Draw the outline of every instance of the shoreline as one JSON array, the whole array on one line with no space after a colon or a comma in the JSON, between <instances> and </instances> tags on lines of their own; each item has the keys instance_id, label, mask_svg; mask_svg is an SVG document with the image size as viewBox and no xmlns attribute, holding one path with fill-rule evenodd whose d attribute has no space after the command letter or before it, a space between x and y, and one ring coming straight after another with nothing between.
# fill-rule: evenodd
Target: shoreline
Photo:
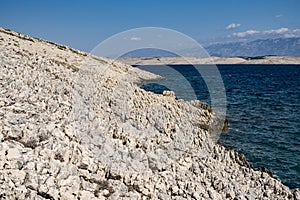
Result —
<instances>
[{"instance_id":1,"label":"shoreline","mask_svg":"<svg viewBox=\"0 0 300 200\"><path fill-rule=\"evenodd\" d=\"M264 56L260 57L244 57L246 58L238 57L223 58L221 57L205 57L201 58L195 57L146 57L124 58L120 58L114 59L130 65L205 65L207 64L234 65L236 64L241 65L243 64L248 65L256 64L254 65L289 65L287 64L296 65L300 65L300 57L280 56Z\"/></svg>"},{"instance_id":2,"label":"shoreline","mask_svg":"<svg viewBox=\"0 0 300 200\"><path fill-rule=\"evenodd\" d=\"M288 199L300 199L300 190L290 188L271 176L267 171L252 168L242 154L210 141L210 125L215 124L214 113L203 102L177 100L173 92L165 92L162 96L141 89L138 84L143 81L156 79L160 77L119 62L112 63L109 59L96 57L73 49L0 28L0 70L2 77L0 81L1 92L0 101L0 143L0 184L0 197L11 199L102 199L167 199L175 198L182 199ZM95 69L103 73L88 73Z\"/></svg>"}]
</instances>

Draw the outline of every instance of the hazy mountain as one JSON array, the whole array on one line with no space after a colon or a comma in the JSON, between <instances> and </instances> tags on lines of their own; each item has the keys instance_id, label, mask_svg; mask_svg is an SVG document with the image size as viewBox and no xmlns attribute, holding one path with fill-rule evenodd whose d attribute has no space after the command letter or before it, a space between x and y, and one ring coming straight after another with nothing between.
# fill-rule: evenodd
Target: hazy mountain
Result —
<instances>
[{"instance_id":1,"label":"hazy mountain","mask_svg":"<svg viewBox=\"0 0 300 200\"><path fill-rule=\"evenodd\" d=\"M144 49L140 49L129 52L121 56L122 57L176 57L177 55L169 51L162 50L160 49L150 48L146 48Z\"/></svg>"},{"instance_id":2,"label":"hazy mountain","mask_svg":"<svg viewBox=\"0 0 300 200\"><path fill-rule=\"evenodd\" d=\"M291 56L300 56L300 37L298 38L286 38L266 39L262 39L249 42L240 42L219 44L215 44L208 46L205 48L211 56L227 57L236 56L259 56L268 55Z\"/></svg>"},{"instance_id":3,"label":"hazy mountain","mask_svg":"<svg viewBox=\"0 0 300 200\"><path fill-rule=\"evenodd\" d=\"M261 39L248 42L221 43L210 45L203 48L212 56L225 57L242 56L251 57L268 55L289 56L300 56L300 37L298 38L287 38L265 39ZM173 57L179 56L171 52L159 49L151 48L146 48L133 51L121 56L122 57ZM202 57L199 53L199 49L195 49L191 48L182 50L182 55L194 57Z\"/></svg>"}]
</instances>

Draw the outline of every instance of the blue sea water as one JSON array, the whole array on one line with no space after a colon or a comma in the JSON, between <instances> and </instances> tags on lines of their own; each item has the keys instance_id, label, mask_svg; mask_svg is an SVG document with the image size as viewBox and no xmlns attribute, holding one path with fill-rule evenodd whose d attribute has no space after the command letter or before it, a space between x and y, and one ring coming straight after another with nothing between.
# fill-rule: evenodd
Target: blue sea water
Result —
<instances>
[{"instance_id":1,"label":"blue sea water","mask_svg":"<svg viewBox=\"0 0 300 200\"><path fill-rule=\"evenodd\" d=\"M224 145L241 153L245 154L246 158L255 168L264 167L273 173L275 177L281 179L283 183L292 188L300 188L300 79L300 65L217 65L225 87L227 100L227 118L231 124L227 134L221 134L220 142ZM188 100L197 99L210 104L210 94L206 85L198 71L203 66L181 65L172 66L137 66L140 68L164 76L166 80L158 82L153 82L145 83L142 87L147 90L157 93L161 93L165 90L175 90L177 98Z\"/></svg>"}]
</instances>

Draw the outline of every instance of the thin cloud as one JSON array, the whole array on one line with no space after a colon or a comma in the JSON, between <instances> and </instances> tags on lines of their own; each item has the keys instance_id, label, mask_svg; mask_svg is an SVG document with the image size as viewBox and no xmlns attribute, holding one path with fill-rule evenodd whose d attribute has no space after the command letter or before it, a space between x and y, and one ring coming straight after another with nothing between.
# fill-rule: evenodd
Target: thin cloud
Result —
<instances>
[{"instance_id":1,"label":"thin cloud","mask_svg":"<svg viewBox=\"0 0 300 200\"><path fill-rule=\"evenodd\" d=\"M284 38L291 38L300 37L299 35L291 33L286 33L288 34L284 34Z\"/></svg>"},{"instance_id":2,"label":"thin cloud","mask_svg":"<svg viewBox=\"0 0 300 200\"><path fill-rule=\"evenodd\" d=\"M300 37L300 29L295 29L291 31L289 31L289 32L284 34L284 37L287 38L291 38Z\"/></svg>"},{"instance_id":3,"label":"thin cloud","mask_svg":"<svg viewBox=\"0 0 300 200\"><path fill-rule=\"evenodd\" d=\"M229 24L227 27L226 25L226 30L234 29L242 25L237 23L236 23L233 23Z\"/></svg>"},{"instance_id":4,"label":"thin cloud","mask_svg":"<svg viewBox=\"0 0 300 200\"><path fill-rule=\"evenodd\" d=\"M240 37L245 37L251 35L257 34L260 33L259 31L255 30L248 30L244 32L241 32L233 33L233 36Z\"/></svg>"},{"instance_id":5,"label":"thin cloud","mask_svg":"<svg viewBox=\"0 0 300 200\"><path fill-rule=\"evenodd\" d=\"M275 18L279 18L283 16L282 14L277 14L279 15L275 15Z\"/></svg>"},{"instance_id":6,"label":"thin cloud","mask_svg":"<svg viewBox=\"0 0 300 200\"><path fill-rule=\"evenodd\" d=\"M130 40L133 41L139 41L143 39L140 37L131 37Z\"/></svg>"},{"instance_id":7,"label":"thin cloud","mask_svg":"<svg viewBox=\"0 0 300 200\"><path fill-rule=\"evenodd\" d=\"M279 29L273 30L269 30L263 31L263 34L281 34L286 33L290 30L287 28L281 28Z\"/></svg>"},{"instance_id":8,"label":"thin cloud","mask_svg":"<svg viewBox=\"0 0 300 200\"><path fill-rule=\"evenodd\" d=\"M300 29L290 30L288 28L282 27L283 28L275 29L265 30L261 31L255 30L249 30L242 32L238 32L234 33L229 37L236 37L243 38L249 36L257 35L264 36L271 36L280 35L286 37L296 37L300 35Z\"/></svg>"}]
</instances>

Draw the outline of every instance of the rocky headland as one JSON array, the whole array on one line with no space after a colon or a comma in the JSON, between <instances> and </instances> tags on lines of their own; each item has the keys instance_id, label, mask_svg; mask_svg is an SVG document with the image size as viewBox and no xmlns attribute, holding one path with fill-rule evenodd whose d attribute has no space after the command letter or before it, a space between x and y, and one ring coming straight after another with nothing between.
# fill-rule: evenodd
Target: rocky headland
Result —
<instances>
[{"instance_id":1,"label":"rocky headland","mask_svg":"<svg viewBox=\"0 0 300 200\"><path fill-rule=\"evenodd\" d=\"M176 99L174 92L166 92L162 95L144 91L139 86L144 81L162 78L155 75L116 61L98 57L60 45L0 28L0 195L0 199L157 199L300 199L300 189L291 189L284 185L265 169L253 169L243 156L214 142L211 128L216 124L214 111L207 105L198 101L188 102Z\"/></svg>"}]
</instances>

